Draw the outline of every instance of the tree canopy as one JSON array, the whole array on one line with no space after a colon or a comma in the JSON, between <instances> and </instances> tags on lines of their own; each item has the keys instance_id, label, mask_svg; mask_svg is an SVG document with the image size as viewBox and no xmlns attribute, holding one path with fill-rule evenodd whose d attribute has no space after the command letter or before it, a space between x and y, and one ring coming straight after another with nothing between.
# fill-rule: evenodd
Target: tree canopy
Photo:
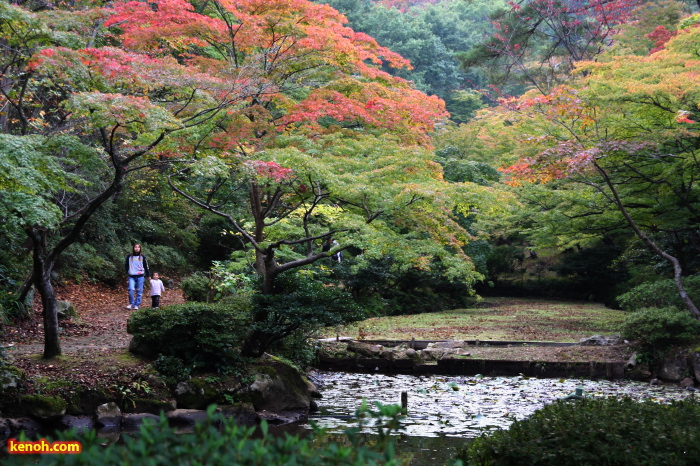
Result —
<instances>
[{"instance_id":1,"label":"tree canopy","mask_svg":"<svg viewBox=\"0 0 700 466\"><path fill-rule=\"evenodd\" d=\"M696 26L681 29L657 51L647 56L604 55L598 61L581 63L578 69L583 76L569 86L560 86L547 94L533 93L503 102L512 117L514 129L526 143L520 150L521 160L507 169L513 184L525 181L545 183L562 179L579 182L570 201L552 207L563 213L606 219L609 228L626 224L649 248L672 264L680 295L696 317L700 315L684 291L680 280L684 265L677 257L682 250L677 246L668 251L659 246L662 237L674 238L682 243L687 237L693 245L698 226L698 191L696 182L698 174L697 154L700 142L696 119L700 97L694 82L698 72L696 54L700 31ZM558 190L568 189L566 184L557 183Z\"/></svg>"},{"instance_id":2,"label":"tree canopy","mask_svg":"<svg viewBox=\"0 0 700 466\"><path fill-rule=\"evenodd\" d=\"M486 187L447 183L429 152L430 133L447 115L442 101L416 90L408 81L387 72L381 67L409 67L409 62L366 35L344 26L345 18L330 7L306 1L189 2L182 0L165 0L153 2L115 2L103 7L92 2L37 12L3 3L2 31L8 45L4 67L9 84L3 88L3 143L12 157L3 160L3 212L32 239L33 279L44 304L46 337L45 358L60 354L55 313L55 295L49 278L61 254L77 240L89 220L102 206L124 189L137 171L171 169L171 186L199 206L228 218L231 228L254 248L256 269L264 278L264 292L274 292L273 280L279 273L329 256L318 249L317 240L335 234L370 258L390 253L407 267L427 267L436 258L444 264L446 278L471 282L479 277L462 248L471 237L454 219L458 212L474 211L495 201Z\"/></svg>"}]
</instances>

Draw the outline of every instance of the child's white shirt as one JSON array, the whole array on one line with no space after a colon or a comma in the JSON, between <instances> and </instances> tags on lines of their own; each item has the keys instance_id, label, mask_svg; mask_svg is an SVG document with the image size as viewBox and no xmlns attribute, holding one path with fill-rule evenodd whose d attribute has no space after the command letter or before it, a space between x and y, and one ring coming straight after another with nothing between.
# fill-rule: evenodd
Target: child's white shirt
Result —
<instances>
[{"instance_id":1,"label":"child's white shirt","mask_svg":"<svg viewBox=\"0 0 700 466\"><path fill-rule=\"evenodd\" d=\"M156 279L150 279L150 295L153 296L160 296L165 291L164 286L161 280L160 279L154 280Z\"/></svg>"}]
</instances>

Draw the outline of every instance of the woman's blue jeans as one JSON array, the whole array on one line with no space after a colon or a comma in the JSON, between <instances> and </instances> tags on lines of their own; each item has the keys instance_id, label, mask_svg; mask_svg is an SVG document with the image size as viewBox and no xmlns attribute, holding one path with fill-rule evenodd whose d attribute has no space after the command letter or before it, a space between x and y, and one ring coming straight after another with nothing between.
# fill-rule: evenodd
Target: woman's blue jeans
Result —
<instances>
[{"instance_id":1,"label":"woman's blue jeans","mask_svg":"<svg viewBox=\"0 0 700 466\"><path fill-rule=\"evenodd\" d=\"M140 306L142 298L145 276L140 277L128 277L128 286L129 304L136 307Z\"/></svg>"}]
</instances>

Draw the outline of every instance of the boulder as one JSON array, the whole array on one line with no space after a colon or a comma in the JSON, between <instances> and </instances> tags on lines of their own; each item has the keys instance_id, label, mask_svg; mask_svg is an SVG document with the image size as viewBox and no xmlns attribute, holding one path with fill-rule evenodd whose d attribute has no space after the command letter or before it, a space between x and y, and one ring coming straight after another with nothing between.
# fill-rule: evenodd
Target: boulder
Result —
<instances>
[{"instance_id":1,"label":"boulder","mask_svg":"<svg viewBox=\"0 0 700 466\"><path fill-rule=\"evenodd\" d=\"M308 419L308 410L292 410L276 412L271 412L264 410L257 413L261 420L265 420L270 424L278 425L295 423L305 421Z\"/></svg>"},{"instance_id":2,"label":"boulder","mask_svg":"<svg viewBox=\"0 0 700 466\"><path fill-rule=\"evenodd\" d=\"M305 383L306 381L308 391L311 398L322 398L322 395L314 383L309 380L308 378L304 377Z\"/></svg>"},{"instance_id":3,"label":"boulder","mask_svg":"<svg viewBox=\"0 0 700 466\"><path fill-rule=\"evenodd\" d=\"M423 360L421 358L420 352L415 350L415 349L410 348L405 351L404 355L406 359L410 359L411 360L416 364L422 364Z\"/></svg>"},{"instance_id":4,"label":"boulder","mask_svg":"<svg viewBox=\"0 0 700 466\"><path fill-rule=\"evenodd\" d=\"M18 398L24 412L35 418L46 420L58 418L66 414L67 404L65 400L59 397L53 396L31 395L23 395Z\"/></svg>"},{"instance_id":5,"label":"boulder","mask_svg":"<svg viewBox=\"0 0 700 466\"><path fill-rule=\"evenodd\" d=\"M106 445L110 445L116 443L120 440L122 431L120 427L104 427L97 430L96 433L97 438L101 439L101 444Z\"/></svg>"},{"instance_id":6,"label":"boulder","mask_svg":"<svg viewBox=\"0 0 700 466\"><path fill-rule=\"evenodd\" d=\"M57 303L57 315L59 320L67 320L78 316L77 312L74 306L70 302L58 300Z\"/></svg>"},{"instance_id":7,"label":"boulder","mask_svg":"<svg viewBox=\"0 0 700 466\"><path fill-rule=\"evenodd\" d=\"M652 379L652 372L647 364L638 364L630 370L625 372L626 377L631 380L640 381L646 381Z\"/></svg>"},{"instance_id":8,"label":"boulder","mask_svg":"<svg viewBox=\"0 0 700 466\"><path fill-rule=\"evenodd\" d=\"M311 400L310 403L309 411L310 413L314 413L319 412L319 407L315 400Z\"/></svg>"},{"instance_id":9,"label":"boulder","mask_svg":"<svg viewBox=\"0 0 700 466\"><path fill-rule=\"evenodd\" d=\"M78 432L83 432L94 429L94 422L90 417L82 415L81 416L65 415L59 419L58 424L60 428L65 430L74 429Z\"/></svg>"},{"instance_id":10,"label":"boulder","mask_svg":"<svg viewBox=\"0 0 700 466\"><path fill-rule=\"evenodd\" d=\"M122 417L121 410L115 402L110 402L98 406L96 410L96 425L104 427L117 427L121 425Z\"/></svg>"},{"instance_id":11,"label":"boulder","mask_svg":"<svg viewBox=\"0 0 700 466\"><path fill-rule=\"evenodd\" d=\"M694 388L695 386L695 382L693 378L687 377L680 381L679 385L684 388Z\"/></svg>"},{"instance_id":12,"label":"boulder","mask_svg":"<svg viewBox=\"0 0 700 466\"><path fill-rule=\"evenodd\" d=\"M459 340L446 340L448 341L441 342L437 342L433 345L438 348L447 348L449 349L464 348L469 345L465 341Z\"/></svg>"},{"instance_id":13,"label":"boulder","mask_svg":"<svg viewBox=\"0 0 700 466\"><path fill-rule=\"evenodd\" d=\"M181 382L177 386L175 390L176 407L183 409L205 409L210 405L216 402L219 398L219 394L211 385L201 378L194 378L187 381Z\"/></svg>"},{"instance_id":14,"label":"boulder","mask_svg":"<svg viewBox=\"0 0 700 466\"><path fill-rule=\"evenodd\" d=\"M687 364L684 357L678 354L670 354L664 358L660 365L657 377L663 380L673 382L679 382L684 378L687 371Z\"/></svg>"},{"instance_id":15,"label":"boulder","mask_svg":"<svg viewBox=\"0 0 700 466\"><path fill-rule=\"evenodd\" d=\"M145 423L158 424L160 420L160 417L154 414L150 413L130 413L128 414L123 414L122 419L122 428L126 428L126 429L139 427Z\"/></svg>"},{"instance_id":16,"label":"boulder","mask_svg":"<svg viewBox=\"0 0 700 466\"><path fill-rule=\"evenodd\" d=\"M207 420L207 412L203 410L189 409L177 409L166 413L166 417L168 420L170 425L175 426L192 426Z\"/></svg>"},{"instance_id":17,"label":"boulder","mask_svg":"<svg viewBox=\"0 0 700 466\"><path fill-rule=\"evenodd\" d=\"M471 352L466 350L462 348L454 348L445 353L442 359L457 359L462 357L471 356Z\"/></svg>"},{"instance_id":18,"label":"boulder","mask_svg":"<svg viewBox=\"0 0 700 466\"><path fill-rule=\"evenodd\" d=\"M4 443L11 435L12 432L10 426L10 421L7 419L0 418L0 443Z\"/></svg>"},{"instance_id":19,"label":"boulder","mask_svg":"<svg viewBox=\"0 0 700 466\"><path fill-rule=\"evenodd\" d=\"M420 352L420 357L424 362L433 361L437 361L446 358L454 358L462 356L471 356L470 352L457 345L453 346L438 346L442 343L429 343L427 347Z\"/></svg>"},{"instance_id":20,"label":"boulder","mask_svg":"<svg viewBox=\"0 0 700 466\"><path fill-rule=\"evenodd\" d=\"M146 381L149 385L150 386L154 388L167 388L167 385L165 381L161 378L157 376L152 374L148 374L146 377Z\"/></svg>"},{"instance_id":21,"label":"boulder","mask_svg":"<svg viewBox=\"0 0 700 466\"><path fill-rule=\"evenodd\" d=\"M147 398L133 398L131 403L125 406L124 412L131 413L145 413L158 414L161 412L168 412L176 409L177 403L175 399L167 400L163 400Z\"/></svg>"},{"instance_id":22,"label":"boulder","mask_svg":"<svg viewBox=\"0 0 700 466\"><path fill-rule=\"evenodd\" d=\"M131 353L145 357L149 359L155 359L158 355L158 351L140 338L135 335L131 340L129 344L129 350Z\"/></svg>"},{"instance_id":23,"label":"boulder","mask_svg":"<svg viewBox=\"0 0 700 466\"><path fill-rule=\"evenodd\" d=\"M435 346L435 343L429 343L427 347L420 351L420 356L423 361L427 362L432 361L436 361L440 359L444 356L447 351L447 348L439 348Z\"/></svg>"},{"instance_id":24,"label":"boulder","mask_svg":"<svg viewBox=\"0 0 700 466\"><path fill-rule=\"evenodd\" d=\"M700 352L692 352L689 357L688 363L696 381L700 382Z\"/></svg>"},{"instance_id":25,"label":"boulder","mask_svg":"<svg viewBox=\"0 0 700 466\"><path fill-rule=\"evenodd\" d=\"M256 411L263 411L278 412L302 410L308 412L311 398L308 382L296 368L283 362L276 358L267 356L258 367L254 368L255 379L248 389L252 399L253 405Z\"/></svg>"},{"instance_id":26,"label":"boulder","mask_svg":"<svg viewBox=\"0 0 700 466\"><path fill-rule=\"evenodd\" d=\"M217 408L217 412L219 412L228 418L233 417L238 425L255 425L260 419L255 410L252 403L248 402L240 402L232 405L222 405Z\"/></svg>"},{"instance_id":27,"label":"boulder","mask_svg":"<svg viewBox=\"0 0 700 466\"><path fill-rule=\"evenodd\" d=\"M652 379L652 373L648 364L644 363L639 363L639 357L637 353L634 353L628 360L625 364L624 367L625 376L631 380L640 381L646 381Z\"/></svg>"},{"instance_id":28,"label":"boulder","mask_svg":"<svg viewBox=\"0 0 700 466\"><path fill-rule=\"evenodd\" d=\"M580 340L579 344L582 346L609 346L618 345L623 343L623 341L619 335L604 336L602 335L596 335L586 338Z\"/></svg>"},{"instance_id":29,"label":"boulder","mask_svg":"<svg viewBox=\"0 0 700 466\"><path fill-rule=\"evenodd\" d=\"M30 418L23 417L21 418L9 419L8 422L12 436L17 436L21 432L25 432L27 437L31 438L37 435L41 429L41 425L36 421Z\"/></svg>"},{"instance_id":30,"label":"boulder","mask_svg":"<svg viewBox=\"0 0 700 466\"><path fill-rule=\"evenodd\" d=\"M384 349L383 345L375 345L373 344L355 341L352 341L347 343L347 350L355 353L361 356L369 357L371 358L380 356Z\"/></svg>"},{"instance_id":31,"label":"boulder","mask_svg":"<svg viewBox=\"0 0 700 466\"><path fill-rule=\"evenodd\" d=\"M0 368L0 390L4 390L9 389L18 388L20 382L23 376L23 372L16 367L12 366L5 366Z\"/></svg>"}]
</instances>

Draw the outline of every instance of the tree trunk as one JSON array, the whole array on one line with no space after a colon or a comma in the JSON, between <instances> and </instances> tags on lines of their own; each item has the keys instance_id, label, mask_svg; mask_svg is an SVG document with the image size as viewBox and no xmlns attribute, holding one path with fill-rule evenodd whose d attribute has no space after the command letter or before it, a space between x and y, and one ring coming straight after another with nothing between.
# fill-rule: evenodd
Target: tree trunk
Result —
<instances>
[{"instance_id":1,"label":"tree trunk","mask_svg":"<svg viewBox=\"0 0 700 466\"><path fill-rule=\"evenodd\" d=\"M242 347L241 354L243 357L254 358L258 358L262 356L272 342L269 334L266 332L258 330L252 330L247 333Z\"/></svg>"},{"instance_id":2,"label":"tree trunk","mask_svg":"<svg viewBox=\"0 0 700 466\"><path fill-rule=\"evenodd\" d=\"M34 283L34 274L33 269L27 276L20 287L16 291L15 293L18 297L18 299L21 303L25 300L31 288Z\"/></svg>"},{"instance_id":3,"label":"tree trunk","mask_svg":"<svg viewBox=\"0 0 700 466\"><path fill-rule=\"evenodd\" d=\"M60 340L58 332L57 302L55 292L50 282L52 272L57 260L64 251L77 240L83 228L92 216L109 198L120 190L126 175L126 165L120 163L113 157L114 169L114 177L112 183L84 206L74 223L50 250L48 248L47 231L32 227L26 228L26 233L33 242L33 268L34 284L42 299L45 340L43 359L46 359L61 355Z\"/></svg>"},{"instance_id":4,"label":"tree trunk","mask_svg":"<svg viewBox=\"0 0 700 466\"><path fill-rule=\"evenodd\" d=\"M683 302L693 317L700 320L700 311L688 295L682 283L682 268L678 259L664 251L642 232L623 204L616 189L604 169L596 164L595 167L604 179L613 196L615 204L637 236L651 249L666 260L673 266L674 274L674 281L680 296Z\"/></svg>"},{"instance_id":5,"label":"tree trunk","mask_svg":"<svg viewBox=\"0 0 700 466\"><path fill-rule=\"evenodd\" d=\"M44 348L43 359L49 359L62 354L60 344L57 310L57 303L55 291L51 283L51 273L53 269L53 262L46 260L46 242L45 233L32 232L31 235L35 241L35 246L33 252L34 285L41 297L43 309L44 343Z\"/></svg>"}]
</instances>

